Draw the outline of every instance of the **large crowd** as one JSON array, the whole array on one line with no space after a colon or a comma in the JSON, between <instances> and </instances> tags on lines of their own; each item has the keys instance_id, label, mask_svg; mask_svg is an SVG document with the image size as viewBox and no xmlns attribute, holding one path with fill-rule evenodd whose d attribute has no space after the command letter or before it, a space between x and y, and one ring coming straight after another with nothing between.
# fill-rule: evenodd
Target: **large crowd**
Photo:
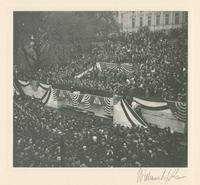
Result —
<instances>
[{"instance_id":1,"label":"large crowd","mask_svg":"<svg viewBox=\"0 0 200 185\"><path fill-rule=\"evenodd\" d=\"M80 53L74 56L68 62L61 64L45 64L37 71L33 73L23 72L23 67L19 65L15 65L15 73L18 78L26 80L33 79L59 87L78 90L93 94L108 95L116 94L125 95L130 94L134 96L140 95L148 97L158 97L162 99L176 100L185 102L187 98L187 28L181 28L168 31L165 30L152 32L146 29L143 29L135 33L125 33L109 36L100 43L102 44L92 43L89 51ZM95 66L97 62L118 63L129 63L139 67L131 75L119 70L108 70L99 71ZM81 73L93 66L93 70L87 73L82 78L75 78L76 75Z\"/></svg>"},{"instance_id":2,"label":"large crowd","mask_svg":"<svg viewBox=\"0 0 200 185\"><path fill-rule=\"evenodd\" d=\"M138 127L128 128L113 124L113 119L98 117L90 113L81 113L69 108L61 109L57 110L46 107L37 99L19 95L14 95L14 167L21 167L126 167L178 167L187 166L187 141L185 141L185 135L170 132L169 128L161 129L151 125L147 128L142 128ZM121 95L132 101L132 96L153 97L160 99L165 99L186 102L187 98L187 29L183 28L165 31L165 30L152 32L144 28L134 33L123 33L110 35L102 40L91 44L90 49L84 52L77 54L72 54L68 61L59 64L44 62L37 71L26 70L22 64L14 63L14 74L16 79L25 80L37 80L45 84L50 84L55 87L63 89L78 90L84 93L106 96ZM97 62L101 63L104 62L114 64L128 63L137 66L131 74L119 69L105 69L99 70L96 65ZM75 77L87 70L89 71L80 77Z\"/></svg>"},{"instance_id":3,"label":"large crowd","mask_svg":"<svg viewBox=\"0 0 200 185\"><path fill-rule=\"evenodd\" d=\"M113 125L112 119L101 118L90 114L81 113L70 109L57 110L45 107L39 100L28 97L14 96L14 136L13 140L14 144L14 166L17 167L151 167L179 167L187 165L187 146L183 144L184 136L177 133L171 133L169 129L160 129L155 126L150 126L146 128L135 127L129 128L117 125Z\"/></svg>"}]
</instances>

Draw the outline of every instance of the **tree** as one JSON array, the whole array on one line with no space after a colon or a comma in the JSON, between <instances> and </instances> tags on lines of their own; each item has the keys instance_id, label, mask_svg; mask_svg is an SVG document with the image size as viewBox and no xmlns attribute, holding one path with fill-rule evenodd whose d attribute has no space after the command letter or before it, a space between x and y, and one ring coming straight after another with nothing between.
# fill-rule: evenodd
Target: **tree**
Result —
<instances>
[{"instance_id":1,"label":"tree","mask_svg":"<svg viewBox=\"0 0 200 185\"><path fill-rule=\"evenodd\" d=\"M68 55L70 55L71 49L73 54L75 50L79 53L84 51L93 42L96 37L102 37L110 33L118 31L118 26L113 16L114 12L83 12L78 12L14 12L14 56L18 55L18 50L21 50L31 71L38 70L42 64L47 61L44 60L45 56L51 61L55 54L59 62L60 61L65 61Z\"/></svg>"},{"instance_id":2,"label":"tree","mask_svg":"<svg viewBox=\"0 0 200 185\"><path fill-rule=\"evenodd\" d=\"M15 58L17 54L19 50L21 50L25 56L26 62L31 70L37 70L40 66L42 62L41 58L43 54L48 47L48 34L47 28L45 25L46 20L48 16L49 15L44 13L38 12L15 12L14 15L14 54Z\"/></svg>"}]
</instances>

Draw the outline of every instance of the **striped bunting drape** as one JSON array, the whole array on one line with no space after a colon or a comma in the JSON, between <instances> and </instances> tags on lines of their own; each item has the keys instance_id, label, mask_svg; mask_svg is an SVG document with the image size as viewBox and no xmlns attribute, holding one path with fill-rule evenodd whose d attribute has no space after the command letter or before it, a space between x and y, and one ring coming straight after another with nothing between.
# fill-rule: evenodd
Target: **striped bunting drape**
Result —
<instances>
[{"instance_id":1,"label":"striped bunting drape","mask_svg":"<svg viewBox=\"0 0 200 185\"><path fill-rule=\"evenodd\" d=\"M117 69L118 66L116 65L118 64L112 63L100 62L102 63L99 63L102 70L108 69L113 70L113 69Z\"/></svg>"},{"instance_id":2,"label":"striped bunting drape","mask_svg":"<svg viewBox=\"0 0 200 185\"><path fill-rule=\"evenodd\" d=\"M112 112L113 107L112 106L113 102L112 104L112 98L110 98L104 97L105 107L104 105L104 110L107 114L111 114Z\"/></svg>"},{"instance_id":3,"label":"striped bunting drape","mask_svg":"<svg viewBox=\"0 0 200 185\"><path fill-rule=\"evenodd\" d=\"M143 108L151 110L164 110L169 108L168 104L166 103L168 102L161 102L149 101L147 100L134 97L133 100L134 101L138 104Z\"/></svg>"},{"instance_id":4,"label":"striped bunting drape","mask_svg":"<svg viewBox=\"0 0 200 185\"><path fill-rule=\"evenodd\" d=\"M174 116L179 120L185 122L187 121L187 104L182 102L176 102L178 101L174 102L170 101L170 103L168 100L168 104L170 108L173 113Z\"/></svg>"},{"instance_id":5,"label":"striped bunting drape","mask_svg":"<svg viewBox=\"0 0 200 185\"><path fill-rule=\"evenodd\" d=\"M48 90L50 86L51 85L42 84L44 83L39 83L39 86L45 90Z\"/></svg>"},{"instance_id":6,"label":"striped bunting drape","mask_svg":"<svg viewBox=\"0 0 200 185\"><path fill-rule=\"evenodd\" d=\"M91 100L91 95L88 94L84 94L82 100L81 101L83 104L84 109L89 110L91 107L90 98Z\"/></svg>"},{"instance_id":7,"label":"striped bunting drape","mask_svg":"<svg viewBox=\"0 0 200 185\"><path fill-rule=\"evenodd\" d=\"M52 91L52 87L51 86L47 92L46 90L46 92L42 98L41 99L42 103L45 105L48 101L50 97Z\"/></svg>"},{"instance_id":8,"label":"striped bunting drape","mask_svg":"<svg viewBox=\"0 0 200 185\"><path fill-rule=\"evenodd\" d=\"M132 117L132 121L135 125L143 127L147 127L148 126L146 122L134 111L126 101L127 100L123 100L121 101L125 104L127 115L129 111L130 112L129 115L131 119Z\"/></svg>"},{"instance_id":9,"label":"striped bunting drape","mask_svg":"<svg viewBox=\"0 0 200 185\"><path fill-rule=\"evenodd\" d=\"M19 91L20 89L20 94L23 94L33 97L40 99L42 99L48 90L50 86L51 85L46 85L42 84L41 86L41 83L35 80L25 81L18 80L14 80L14 82L16 86L16 88L17 86Z\"/></svg>"},{"instance_id":10,"label":"striped bunting drape","mask_svg":"<svg viewBox=\"0 0 200 185\"><path fill-rule=\"evenodd\" d=\"M100 62L102 63L97 63L97 67L100 71L101 70L107 69L114 70L118 69L129 75L133 73L134 72L134 68L132 64L126 63L120 64L112 63Z\"/></svg>"},{"instance_id":11,"label":"striped bunting drape","mask_svg":"<svg viewBox=\"0 0 200 185\"><path fill-rule=\"evenodd\" d=\"M31 84L30 83L29 81L24 81L18 80L18 82L21 86L25 87Z\"/></svg>"},{"instance_id":12,"label":"striped bunting drape","mask_svg":"<svg viewBox=\"0 0 200 185\"><path fill-rule=\"evenodd\" d=\"M113 98L103 97L99 97L99 99L103 106L105 113L110 115L111 113L112 115L113 109Z\"/></svg>"},{"instance_id":13,"label":"striped bunting drape","mask_svg":"<svg viewBox=\"0 0 200 185\"><path fill-rule=\"evenodd\" d=\"M128 103L122 98L120 99L116 98L118 99L113 101L115 101L114 108L114 112L113 116L114 124L118 124L129 128L137 126L146 128L147 126L148 128L148 124L133 110L132 109Z\"/></svg>"},{"instance_id":14,"label":"striped bunting drape","mask_svg":"<svg viewBox=\"0 0 200 185\"><path fill-rule=\"evenodd\" d=\"M124 63L125 64L121 64L121 68L124 72L129 74L129 75L133 73L134 72L133 65L132 64Z\"/></svg>"},{"instance_id":15,"label":"striped bunting drape","mask_svg":"<svg viewBox=\"0 0 200 185\"><path fill-rule=\"evenodd\" d=\"M53 88L52 90L53 96L53 100L56 101L57 101L57 92L58 90Z\"/></svg>"},{"instance_id":16,"label":"striped bunting drape","mask_svg":"<svg viewBox=\"0 0 200 185\"><path fill-rule=\"evenodd\" d=\"M80 94L79 92L72 92L74 93L69 93L70 99L71 97L72 105L73 107L77 107L79 104L79 100L78 102Z\"/></svg>"}]
</instances>

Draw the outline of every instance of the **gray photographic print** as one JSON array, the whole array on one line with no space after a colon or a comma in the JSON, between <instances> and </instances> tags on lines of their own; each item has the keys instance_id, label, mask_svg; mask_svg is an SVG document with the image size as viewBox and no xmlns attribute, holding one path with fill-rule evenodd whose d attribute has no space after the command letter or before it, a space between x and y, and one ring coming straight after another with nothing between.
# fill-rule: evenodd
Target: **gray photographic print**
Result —
<instances>
[{"instance_id":1,"label":"gray photographic print","mask_svg":"<svg viewBox=\"0 0 200 185\"><path fill-rule=\"evenodd\" d=\"M187 167L188 141L188 104L188 12L174 11L50 11L14 11L13 16L14 23L13 74L13 167L151 167Z\"/></svg>"}]
</instances>

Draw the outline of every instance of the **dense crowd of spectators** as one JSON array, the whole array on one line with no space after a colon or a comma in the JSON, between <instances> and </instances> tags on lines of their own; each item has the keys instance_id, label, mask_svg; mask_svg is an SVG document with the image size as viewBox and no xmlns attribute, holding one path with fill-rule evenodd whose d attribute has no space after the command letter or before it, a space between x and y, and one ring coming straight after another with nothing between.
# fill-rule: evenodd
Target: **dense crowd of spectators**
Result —
<instances>
[{"instance_id":1,"label":"dense crowd of spectators","mask_svg":"<svg viewBox=\"0 0 200 185\"><path fill-rule=\"evenodd\" d=\"M39 100L26 97L14 96L14 167L21 167L102 167L150 167L168 167L187 166L187 147L181 143L184 136L176 133L172 133L167 129L162 129L152 126L145 128L133 127L131 129L117 125L113 125L112 120L98 117L74 111L70 109L56 110L44 107Z\"/></svg>"},{"instance_id":2,"label":"dense crowd of spectators","mask_svg":"<svg viewBox=\"0 0 200 185\"><path fill-rule=\"evenodd\" d=\"M187 147L184 143L184 136L177 133L171 133L169 129L160 129L155 126L150 126L147 128L134 127L130 129L118 125L114 125L112 119L101 118L94 115L83 113L70 109L55 110L46 107L38 100L27 97L14 96L14 166L23 167L57 167L61 166L72 167L147 167L164 167L187 166ZM132 100L131 96L155 97L163 99L176 100L185 102L187 99L187 28L183 28L167 31L166 30L151 32L145 28L135 33L123 33L109 36L104 40L97 43L92 43L89 51L76 55L74 53L68 62L61 64L44 64L36 71L26 71L23 65L18 64L14 64L14 74L16 79L27 80L37 80L43 83L50 84L58 88L76 90L86 93L105 96L111 96L115 94L123 95L128 99ZM105 69L99 70L96 66L97 62L102 62L118 64L125 63L129 63L135 66L132 74L126 73L125 71L117 69ZM79 78L75 77L88 69L88 72Z\"/></svg>"},{"instance_id":3,"label":"dense crowd of spectators","mask_svg":"<svg viewBox=\"0 0 200 185\"><path fill-rule=\"evenodd\" d=\"M43 65L39 71L32 73L23 73L22 68L18 65L16 65L15 70L16 76L21 79L35 79L47 84L51 84L55 86L61 86L65 88L72 88L85 91L92 94L111 95L115 93L124 95L128 92L134 96L140 95L145 96L151 96L169 99L171 100L186 101L187 97L187 29L184 28L167 31L165 30L152 32L146 29L141 30L135 33L124 33L110 36L100 44L93 44L90 51L86 53L82 53L78 56L74 56L71 61L64 64ZM131 76L122 71L116 70L107 70L100 72L95 67L96 62L119 63L130 63L138 66ZM78 79L73 77L92 67L94 67L92 71Z\"/></svg>"}]
</instances>

